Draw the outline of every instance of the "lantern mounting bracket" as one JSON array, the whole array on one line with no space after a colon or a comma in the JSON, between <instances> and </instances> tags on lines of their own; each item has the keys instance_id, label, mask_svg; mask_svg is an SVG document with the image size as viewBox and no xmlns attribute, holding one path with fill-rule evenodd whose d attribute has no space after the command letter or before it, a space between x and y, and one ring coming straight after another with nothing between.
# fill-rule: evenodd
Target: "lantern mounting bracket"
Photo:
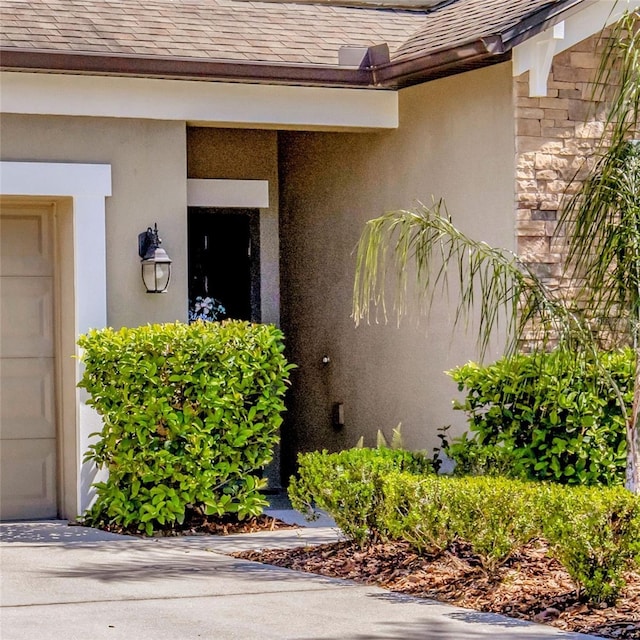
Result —
<instances>
[{"instance_id":1,"label":"lantern mounting bracket","mask_svg":"<svg viewBox=\"0 0 640 640\"><path fill-rule=\"evenodd\" d=\"M139 234L138 237L138 252L141 259L148 259L153 258L154 252L160 245L162 241L159 237L157 223L155 223L154 228L148 227L146 231Z\"/></svg>"}]
</instances>

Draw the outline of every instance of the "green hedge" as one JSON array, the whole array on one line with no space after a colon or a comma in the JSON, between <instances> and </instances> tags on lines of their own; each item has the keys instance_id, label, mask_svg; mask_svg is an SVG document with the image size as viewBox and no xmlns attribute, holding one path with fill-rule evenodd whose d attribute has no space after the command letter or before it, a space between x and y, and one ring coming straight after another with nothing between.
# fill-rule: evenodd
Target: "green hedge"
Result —
<instances>
[{"instance_id":1,"label":"green hedge","mask_svg":"<svg viewBox=\"0 0 640 640\"><path fill-rule=\"evenodd\" d=\"M258 491L265 485L259 473L271 459L284 409L283 399L291 366L284 359L281 331L272 326L230 321L222 323L171 324L93 331L79 339L85 372L79 386L87 390L90 403L103 418L103 428L86 457L109 471L108 481L96 484L98 499L86 515L86 522L99 526L109 524L148 533L182 523L190 510L207 515L237 514L239 518L260 513L266 503Z\"/></svg>"},{"instance_id":2,"label":"green hedge","mask_svg":"<svg viewBox=\"0 0 640 640\"><path fill-rule=\"evenodd\" d=\"M340 528L351 538L362 544L381 535L378 511L381 485L385 476L392 471L403 471L413 473L429 473L432 469L431 462L422 455L404 450L381 447L376 449L356 448L330 454L326 451L298 455L298 477L291 477L288 491L293 507L311 518L315 518L315 508L323 509L330 513Z\"/></svg>"},{"instance_id":3,"label":"green hedge","mask_svg":"<svg viewBox=\"0 0 640 640\"><path fill-rule=\"evenodd\" d=\"M566 484L595 484L614 485L623 483L626 458L625 424L617 398L611 391L608 376L616 382L627 405L631 408L634 355L631 349L599 354L599 365L587 357L578 359L560 351L502 359L486 367L471 362L448 372L465 394L463 402L454 402L454 408L466 412L469 422L470 434L450 444L446 451L458 464L458 471L464 473L506 473L530 479L549 480Z\"/></svg>"},{"instance_id":4,"label":"green hedge","mask_svg":"<svg viewBox=\"0 0 640 640\"><path fill-rule=\"evenodd\" d=\"M339 454L315 453L302 455L300 477L292 483L290 491L293 505L300 508L313 502L330 513L346 536L363 545L380 540L400 539L408 541L420 552L434 554L442 552L455 542L467 543L486 572L493 572L515 553L536 539L544 538L548 541L550 553L560 561L586 597L594 601L614 602L624 584L623 571L640 562L640 498L619 487L575 487L486 476L461 478L438 476L420 471L419 465L402 471L392 458L406 452L381 452L374 450L350 450Z\"/></svg>"},{"instance_id":5,"label":"green hedge","mask_svg":"<svg viewBox=\"0 0 640 640\"><path fill-rule=\"evenodd\" d=\"M587 597L597 601L614 602L624 584L623 572L631 567L632 563L640 563L640 498L620 487L605 488L587 487L573 487L569 490L558 486L550 488L550 503L540 502L545 507L542 516L543 532L551 547L551 553L560 560L574 580L584 591Z\"/></svg>"},{"instance_id":6,"label":"green hedge","mask_svg":"<svg viewBox=\"0 0 640 640\"><path fill-rule=\"evenodd\" d=\"M540 535L540 529L537 508L538 485L510 479L485 477L465 478L431 477L421 478L404 474L389 475L382 487L385 505L384 516L385 529L391 538L406 539L419 550L434 554L443 550L457 538L468 544L484 568L489 572L493 572L516 551Z\"/></svg>"}]
</instances>

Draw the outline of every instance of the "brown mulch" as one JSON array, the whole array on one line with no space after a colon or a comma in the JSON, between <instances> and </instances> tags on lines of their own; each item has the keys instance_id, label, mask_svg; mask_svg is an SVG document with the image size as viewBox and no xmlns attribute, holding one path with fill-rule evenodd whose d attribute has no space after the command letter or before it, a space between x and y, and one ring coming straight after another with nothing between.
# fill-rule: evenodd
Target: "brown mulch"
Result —
<instances>
[{"instance_id":1,"label":"brown mulch","mask_svg":"<svg viewBox=\"0 0 640 640\"><path fill-rule=\"evenodd\" d=\"M512 558L492 575L486 573L466 547L460 546L437 557L419 556L408 544L401 542L374 544L362 549L350 542L339 542L320 546L283 550L252 551L235 553L236 557L332 577L343 578L376 585L398 592L414 596L435 599L471 609L495 613L552 625L565 630L624 640L640 640L640 574L631 572L626 575L627 587L615 607L585 603L580 599L570 578L559 563L548 556L542 543L532 545Z\"/></svg>"},{"instance_id":2,"label":"brown mulch","mask_svg":"<svg viewBox=\"0 0 640 640\"><path fill-rule=\"evenodd\" d=\"M235 516L221 517L207 516L196 514L191 514L182 525L175 524L172 528L154 532L154 537L164 537L206 535L219 535L223 536L244 533L254 533L262 531L271 531L285 529L297 529L298 525L285 523L281 520L264 514L256 517L251 517L240 521ZM116 525L105 524L101 529L109 532L143 537L147 537L144 533L134 529L128 530Z\"/></svg>"}]
</instances>

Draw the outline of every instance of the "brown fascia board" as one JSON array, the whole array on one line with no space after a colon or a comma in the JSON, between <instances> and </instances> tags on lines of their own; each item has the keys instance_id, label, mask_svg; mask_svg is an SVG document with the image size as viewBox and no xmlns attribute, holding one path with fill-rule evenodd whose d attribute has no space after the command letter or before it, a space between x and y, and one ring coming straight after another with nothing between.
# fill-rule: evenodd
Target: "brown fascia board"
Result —
<instances>
[{"instance_id":1,"label":"brown fascia board","mask_svg":"<svg viewBox=\"0 0 640 640\"><path fill-rule=\"evenodd\" d=\"M401 88L425 82L430 80L505 61L510 59L511 53L505 50L500 36L491 36L450 49L438 50L426 56L419 56L408 59L390 62L372 69L374 81L378 86Z\"/></svg>"},{"instance_id":2,"label":"brown fascia board","mask_svg":"<svg viewBox=\"0 0 640 640\"><path fill-rule=\"evenodd\" d=\"M24 71L56 73L218 81L380 89L394 89L421 83L434 78L454 74L468 69L491 64L507 59L495 45L500 39L488 39L400 62L390 62L357 68L319 65L277 64L262 62L243 62L190 58L146 57L126 55L9 48L0 48L0 69L4 71ZM373 55L368 58L373 61L378 57Z\"/></svg>"},{"instance_id":3,"label":"brown fascia board","mask_svg":"<svg viewBox=\"0 0 640 640\"><path fill-rule=\"evenodd\" d=\"M4 71L21 71L73 73L78 74L201 80L214 80L236 82L291 84L351 87L366 87L371 85L371 73L368 69L348 68L331 66L228 61L203 58L186 58L151 56L147 57L127 54L91 53L1 47L0 52L0 68Z\"/></svg>"},{"instance_id":4,"label":"brown fascia board","mask_svg":"<svg viewBox=\"0 0 640 640\"><path fill-rule=\"evenodd\" d=\"M514 47L544 30L560 22L580 9L595 3L598 0L567 0L563 2L549 6L534 13L511 29L498 34L460 45L454 48L434 51L426 56L418 56L388 63L372 69L376 84L392 88L401 88L509 60Z\"/></svg>"}]
</instances>

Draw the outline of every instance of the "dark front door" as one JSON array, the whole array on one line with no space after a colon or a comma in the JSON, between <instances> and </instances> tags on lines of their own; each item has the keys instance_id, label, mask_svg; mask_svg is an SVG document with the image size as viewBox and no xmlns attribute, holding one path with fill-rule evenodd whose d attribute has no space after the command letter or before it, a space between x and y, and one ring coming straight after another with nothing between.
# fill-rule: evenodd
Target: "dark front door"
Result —
<instances>
[{"instance_id":1,"label":"dark front door","mask_svg":"<svg viewBox=\"0 0 640 640\"><path fill-rule=\"evenodd\" d=\"M189 317L191 321L197 319L220 320L229 318L260 322L259 217L259 210L204 208L188 208Z\"/></svg>"}]
</instances>

